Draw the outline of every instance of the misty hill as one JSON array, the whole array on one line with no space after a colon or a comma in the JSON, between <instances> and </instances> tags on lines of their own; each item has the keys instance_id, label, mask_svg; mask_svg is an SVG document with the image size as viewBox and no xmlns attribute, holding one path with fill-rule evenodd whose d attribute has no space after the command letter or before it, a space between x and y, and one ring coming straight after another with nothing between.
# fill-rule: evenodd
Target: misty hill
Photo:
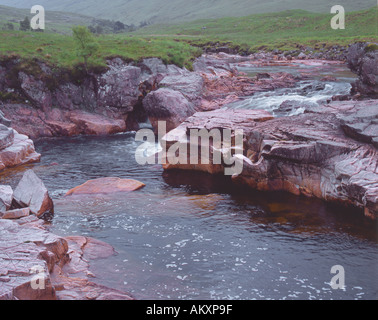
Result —
<instances>
[{"instance_id":1,"label":"misty hill","mask_svg":"<svg viewBox=\"0 0 378 320\"><path fill-rule=\"evenodd\" d=\"M122 30L114 30L118 26L117 22L74 13L54 11L46 11L46 32L53 32L65 34L71 34L71 28L75 25L82 25L94 27L101 26L101 33L115 33L133 31L128 26L124 25ZM20 21L27 17L31 18L33 16L30 12L30 9L24 9L16 8L0 5L0 29L9 30L9 24L13 25L12 30L18 30Z\"/></svg>"},{"instance_id":2,"label":"misty hill","mask_svg":"<svg viewBox=\"0 0 378 320\"><path fill-rule=\"evenodd\" d=\"M0 4L20 8L30 8L36 4L42 5L48 10L71 12L106 19L119 20L128 24L138 24L142 22L155 23L179 22L225 17L229 16L234 17L244 16L257 13L266 13L294 9L298 9L316 12L329 13L332 6L337 4L343 5L346 11L351 11L367 9L377 5L377 0L267 0L263 1L259 0L147 0L111 0L107 1L99 0L40 0L36 2L35 0L0 0Z\"/></svg>"}]
</instances>

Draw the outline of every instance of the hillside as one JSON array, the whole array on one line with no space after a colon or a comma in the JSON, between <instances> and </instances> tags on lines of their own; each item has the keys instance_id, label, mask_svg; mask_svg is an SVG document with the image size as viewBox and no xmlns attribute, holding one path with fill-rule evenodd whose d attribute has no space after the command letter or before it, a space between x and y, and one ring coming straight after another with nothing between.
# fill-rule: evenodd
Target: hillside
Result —
<instances>
[{"instance_id":1,"label":"hillside","mask_svg":"<svg viewBox=\"0 0 378 320\"><path fill-rule=\"evenodd\" d=\"M172 0L168 1L160 0L113 0L109 1L97 0L83 0L79 1L65 0L39 0L38 4L43 5L46 10L64 11L83 14L99 18L119 20L128 24L138 24L144 21L151 23L158 23L191 21L199 19L209 19L229 16L236 17L259 13L277 12L285 10L298 9L316 12L329 12L331 7L336 4L343 5L347 12L371 8L377 4L376 0L295 0L231 0ZM0 4L21 8L31 8L31 6L36 4L35 0L0 0Z\"/></svg>"},{"instance_id":2,"label":"hillside","mask_svg":"<svg viewBox=\"0 0 378 320\"><path fill-rule=\"evenodd\" d=\"M329 45L337 44L346 45L352 42L363 40L368 40L378 41L378 7L370 9L346 13L346 30L333 30L330 26L330 14L318 13L313 13L301 10L292 10L275 13L257 14L244 17L232 18L206 19L174 25L170 24L149 26L138 30L135 34L142 36L167 37L189 41L193 43L205 44L210 41L232 42L233 45L240 45L245 47L256 48L263 46L272 49L289 49L297 44L313 46L318 43Z\"/></svg>"},{"instance_id":3,"label":"hillside","mask_svg":"<svg viewBox=\"0 0 378 320\"><path fill-rule=\"evenodd\" d=\"M53 32L65 34L71 33L71 29L73 25L84 25L88 26L93 24L94 22L99 23L103 23L103 20L93 18L93 17L83 15L64 12L48 11L46 14L46 32ZM32 16L30 13L30 9L24 9L16 8L5 6L0 5L0 28L2 28L5 24L9 23L13 24L15 29L19 29L19 22L27 16L30 18Z\"/></svg>"}]
</instances>

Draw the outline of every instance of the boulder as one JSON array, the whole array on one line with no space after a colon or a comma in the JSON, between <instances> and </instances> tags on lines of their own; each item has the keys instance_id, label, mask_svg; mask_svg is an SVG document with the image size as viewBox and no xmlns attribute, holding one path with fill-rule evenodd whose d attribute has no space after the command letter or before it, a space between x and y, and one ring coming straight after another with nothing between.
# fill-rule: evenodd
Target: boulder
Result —
<instances>
[{"instance_id":1,"label":"boulder","mask_svg":"<svg viewBox=\"0 0 378 320\"><path fill-rule=\"evenodd\" d=\"M199 105L201 100L204 85L204 81L201 75L193 72L186 71L182 73L176 74L168 74L161 80L159 84L160 88L168 88L180 92L189 102L193 104L194 107Z\"/></svg>"},{"instance_id":2,"label":"boulder","mask_svg":"<svg viewBox=\"0 0 378 320\"><path fill-rule=\"evenodd\" d=\"M187 118L194 114L196 110L193 105L181 92L172 89L162 88L148 94L143 101L143 106L146 111L154 130L157 131L158 127L158 121L166 121L167 130L171 130L175 128L183 122Z\"/></svg>"},{"instance_id":3,"label":"boulder","mask_svg":"<svg viewBox=\"0 0 378 320\"><path fill-rule=\"evenodd\" d=\"M66 194L66 196L70 196L93 195L109 195L120 192L128 192L135 191L144 187L146 185L136 180L128 179L123 179L115 177L106 177L87 181L81 185L70 190Z\"/></svg>"},{"instance_id":4,"label":"boulder","mask_svg":"<svg viewBox=\"0 0 378 320\"><path fill-rule=\"evenodd\" d=\"M45 186L41 179L35 174L33 170L27 170L24 174L22 178L14 191L13 200L21 207L30 207L30 212L40 218L43 214L54 214L54 207L53 202L49 195L48 191Z\"/></svg>"}]
</instances>

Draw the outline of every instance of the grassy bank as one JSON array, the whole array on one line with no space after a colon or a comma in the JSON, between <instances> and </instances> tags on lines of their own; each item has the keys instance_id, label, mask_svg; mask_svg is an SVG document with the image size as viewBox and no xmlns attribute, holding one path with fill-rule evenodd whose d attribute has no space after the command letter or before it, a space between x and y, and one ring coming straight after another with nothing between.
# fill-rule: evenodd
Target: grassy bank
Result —
<instances>
[{"instance_id":1,"label":"grassy bank","mask_svg":"<svg viewBox=\"0 0 378 320\"><path fill-rule=\"evenodd\" d=\"M226 18L202 20L174 25L157 25L144 28L137 31L137 35L180 39L198 45L206 45L206 43L218 41L249 49L253 51L259 48L289 50L295 48L298 44L313 47L318 44L333 45L347 45L352 42L359 41L378 41L378 11L377 7L370 8L372 9L346 13L346 30L333 30L330 25L332 14L314 13L301 10L293 10L275 13L257 14L239 18Z\"/></svg>"},{"instance_id":2,"label":"grassy bank","mask_svg":"<svg viewBox=\"0 0 378 320\"><path fill-rule=\"evenodd\" d=\"M160 57L164 62L186 67L190 69L194 59L202 53L200 47L212 46L214 42L221 42L238 49L237 51L250 53L260 49L270 50L277 49L284 51L296 48L300 45L309 46L315 49L335 45L346 45L358 41L377 41L378 29L378 11L376 7L369 10L348 13L346 19L346 30L331 30L330 23L332 15L295 10L268 14L260 14L239 18L226 18L207 20L203 20L177 25L155 25L141 29L134 33L126 34L103 35L96 37L99 44L99 50L89 63L95 67L105 66L105 58L120 57L126 60L137 61L149 57ZM64 35L56 33L44 32L0 31L0 57L18 56L29 61L36 59L44 60L57 67L72 68L82 62L76 53L75 43L71 35Z\"/></svg>"},{"instance_id":3,"label":"grassy bank","mask_svg":"<svg viewBox=\"0 0 378 320\"><path fill-rule=\"evenodd\" d=\"M156 57L161 58L164 62L184 66L190 67L193 59L197 56L201 54L201 50L192 46L184 42L179 42L169 39L149 39L142 37L134 37L130 35L104 35L96 38L99 44L99 52L90 61L91 65L96 66L101 66L105 65L105 59L112 57L120 57L126 60L137 61L149 57ZM75 43L72 36L49 33L33 32L11 31L0 31L0 56L19 56L24 59L29 60L38 59L45 60L58 67L70 68L82 62L77 56L76 52Z\"/></svg>"}]
</instances>

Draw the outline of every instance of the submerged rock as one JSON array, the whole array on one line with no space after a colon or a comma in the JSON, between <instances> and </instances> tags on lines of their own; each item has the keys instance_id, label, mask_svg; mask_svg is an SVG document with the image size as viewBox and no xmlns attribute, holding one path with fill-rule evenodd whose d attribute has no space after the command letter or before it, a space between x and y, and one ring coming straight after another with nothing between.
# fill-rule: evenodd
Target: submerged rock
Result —
<instances>
[{"instance_id":1,"label":"submerged rock","mask_svg":"<svg viewBox=\"0 0 378 320\"><path fill-rule=\"evenodd\" d=\"M70 196L77 195L77 196L84 195L103 195L112 194L120 192L129 192L138 190L144 187L146 185L136 180L128 179L122 179L115 177L108 177L90 180L83 184L68 191L66 196Z\"/></svg>"}]
</instances>

